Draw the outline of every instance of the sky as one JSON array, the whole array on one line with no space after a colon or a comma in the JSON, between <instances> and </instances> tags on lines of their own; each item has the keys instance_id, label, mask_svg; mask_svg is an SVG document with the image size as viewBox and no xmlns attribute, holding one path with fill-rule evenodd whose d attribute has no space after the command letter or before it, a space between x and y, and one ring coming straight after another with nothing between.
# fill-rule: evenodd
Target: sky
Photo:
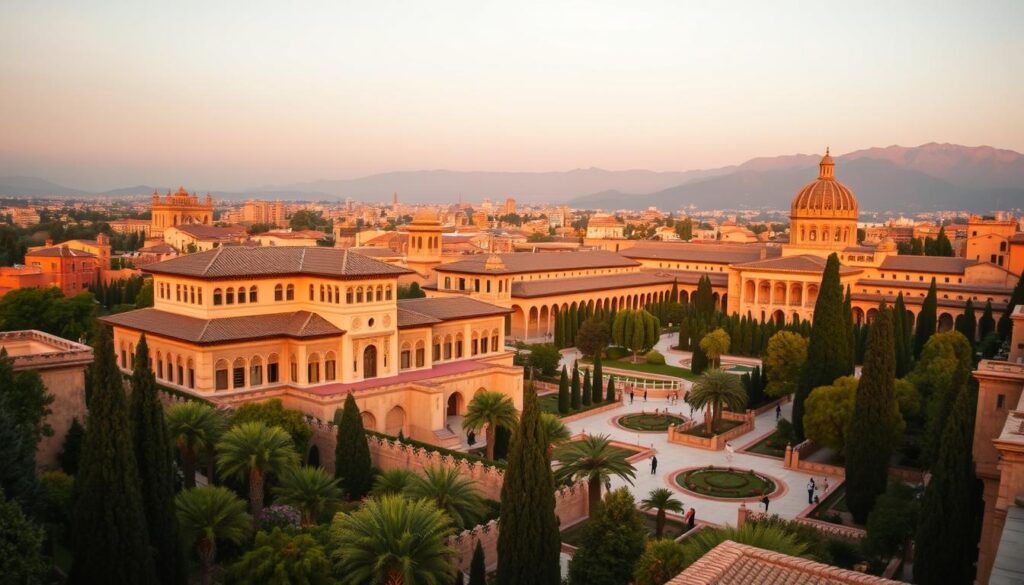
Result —
<instances>
[{"instance_id":1,"label":"sky","mask_svg":"<svg viewBox=\"0 0 1024 585\"><path fill-rule=\"evenodd\" d=\"M934 141L1024 150L1024 1L707 2L667 1L496 2L484 1L193 1L3 0L0 4L0 175L31 175L78 188L99 190L141 184L237 190L260 185L355 177L380 172L421 169L547 171L579 168L684 170L736 164L756 156L820 152L829 144L833 153L894 144L911 146Z\"/></svg>"}]
</instances>

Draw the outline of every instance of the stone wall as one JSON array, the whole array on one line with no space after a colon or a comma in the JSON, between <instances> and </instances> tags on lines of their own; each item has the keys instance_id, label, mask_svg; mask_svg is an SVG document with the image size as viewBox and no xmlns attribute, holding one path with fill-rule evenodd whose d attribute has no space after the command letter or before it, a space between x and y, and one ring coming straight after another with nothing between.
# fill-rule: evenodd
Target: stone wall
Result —
<instances>
[{"instance_id":1,"label":"stone wall","mask_svg":"<svg viewBox=\"0 0 1024 585\"><path fill-rule=\"evenodd\" d=\"M820 446L808 439L794 447L787 445L784 461L785 468L804 472L815 475L830 475L845 478L845 468L841 466L825 463L806 460L819 450ZM924 472L920 470L893 466L889 466L889 475L892 479L915 484L923 483L924 477Z\"/></svg>"},{"instance_id":2,"label":"stone wall","mask_svg":"<svg viewBox=\"0 0 1024 585\"><path fill-rule=\"evenodd\" d=\"M721 450L725 448L725 444L738 437L754 430L755 426L755 413L748 409L745 413L737 413L726 411L722 413L722 420L741 421L741 424L723 433L707 438L689 434L686 432L705 424L696 420L691 420L681 425L670 426L668 430L668 438L670 442L708 450Z\"/></svg>"}]
</instances>

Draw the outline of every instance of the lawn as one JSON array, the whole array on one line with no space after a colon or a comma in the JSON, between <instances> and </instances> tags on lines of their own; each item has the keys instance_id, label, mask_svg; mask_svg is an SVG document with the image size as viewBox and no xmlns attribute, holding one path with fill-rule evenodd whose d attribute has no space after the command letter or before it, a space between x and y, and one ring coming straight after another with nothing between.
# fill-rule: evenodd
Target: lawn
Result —
<instances>
[{"instance_id":1,"label":"lawn","mask_svg":"<svg viewBox=\"0 0 1024 585\"><path fill-rule=\"evenodd\" d=\"M694 492L720 498L750 498L772 493L777 489L774 482L766 477L751 471L717 468L711 467L687 471L677 474L674 479L675 483L681 487Z\"/></svg>"},{"instance_id":2,"label":"lawn","mask_svg":"<svg viewBox=\"0 0 1024 585\"><path fill-rule=\"evenodd\" d=\"M709 438L717 434L722 434L744 423L743 422L723 418L718 425L717 429L711 434L706 433L706 424L700 424L685 432L687 434L704 438Z\"/></svg>"},{"instance_id":3,"label":"lawn","mask_svg":"<svg viewBox=\"0 0 1024 585\"><path fill-rule=\"evenodd\" d=\"M544 395L539 397L539 403L541 411L561 416L558 411L558 393ZM603 401L598 403L589 405L581 405L581 408L576 410L570 409L566 416L583 412L608 405L608 402Z\"/></svg>"},{"instance_id":4,"label":"lawn","mask_svg":"<svg viewBox=\"0 0 1024 585\"><path fill-rule=\"evenodd\" d=\"M575 547L579 547L582 542L589 520L587 519L572 526L561 532L562 542ZM676 539L687 531L687 527L684 523L670 519L667 519L663 535L663 538ZM656 529L656 519L654 515L642 513L645 526L651 538L654 537Z\"/></svg>"},{"instance_id":5,"label":"lawn","mask_svg":"<svg viewBox=\"0 0 1024 585\"><path fill-rule=\"evenodd\" d=\"M787 442L785 438L776 430L769 436L759 441L747 450L750 452L773 457L784 458Z\"/></svg>"},{"instance_id":6,"label":"lawn","mask_svg":"<svg viewBox=\"0 0 1024 585\"><path fill-rule=\"evenodd\" d=\"M666 431L670 425L679 425L685 423L685 419L675 415L657 414L633 414L622 416L617 420L618 424L632 430L644 432L655 432Z\"/></svg>"}]
</instances>

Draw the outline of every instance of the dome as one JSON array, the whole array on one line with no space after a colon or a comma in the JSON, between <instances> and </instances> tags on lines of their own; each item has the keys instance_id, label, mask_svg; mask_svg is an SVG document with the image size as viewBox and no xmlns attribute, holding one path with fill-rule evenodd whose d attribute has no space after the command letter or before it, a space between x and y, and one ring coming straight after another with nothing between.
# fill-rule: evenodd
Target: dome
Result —
<instances>
[{"instance_id":1,"label":"dome","mask_svg":"<svg viewBox=\"0 0 1024 585\"><path fill-rule=\"evenodd\" d=\"M834 161L827 150L819 165L819 177L801 188L793 200L791 208L791 216L797 217L836 218L856 218L858 214L858 203L852 191L834 178Z\"/></svg>"},{"instance_id":2,"label":"dome","mask_svg":"<svg viewBox=\"0 0 1024 585\"><path fill-rule=\"evenodd\" d=\"M897 245L894 239L890 237L886 237L881 240L881 242L876 246L876 250L882 252L897 252Z\"/></svg>"},{"instance_id":3,"label":"dome","mask_svg":"<svg viewBox=\"0 0 1024 585\"><path fill-rule=\"evenodd\" d=\"M439 224L439 220L437 214L431 209L425 207L420 209L415 213L412 224Z\"/></svg>"}]
</instances>

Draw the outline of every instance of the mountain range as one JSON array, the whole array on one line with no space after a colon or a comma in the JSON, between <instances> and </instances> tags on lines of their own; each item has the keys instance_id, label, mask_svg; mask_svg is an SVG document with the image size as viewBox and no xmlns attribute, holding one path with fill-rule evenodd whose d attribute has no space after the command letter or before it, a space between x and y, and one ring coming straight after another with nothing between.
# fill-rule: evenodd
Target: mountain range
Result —
<instances>
[{"instance_id":1,"label":"mountain range","mask_svg":"<svg viewBox=\"0 0 1024 585\"><path fill-rule=\"evenodd\" d=\"M405 203L476 201L488 197L497 202L512 196L522 203L565 203L581 209L642 209L652 205L667 210L693 205L699 208L785 208L799 188L816 177L820 155L798 154L752 159L741 164L712 169L671 172L640 170L612 171L595 168L555 172L469 172L434 170L391 172L344 180L322 180L284 185L261 185L241 192L213 191L214 198L237 199L333 200L338 199L385 202L396 192ZM905 212L941 209L984 211L1024 207L1024 155L1011 150L931 143L915 147L892 146L859 150L836 157L836 177L852 189L864 210ZM154 186L142 185L95 192L58 185L37 177L0 177L0 194L33 196L58 195L73 197L143 195L153 192ZM161 193L177 187L157 187ZM204 193L199 187L189 189Z\"/></svg>"}]
</instances>

